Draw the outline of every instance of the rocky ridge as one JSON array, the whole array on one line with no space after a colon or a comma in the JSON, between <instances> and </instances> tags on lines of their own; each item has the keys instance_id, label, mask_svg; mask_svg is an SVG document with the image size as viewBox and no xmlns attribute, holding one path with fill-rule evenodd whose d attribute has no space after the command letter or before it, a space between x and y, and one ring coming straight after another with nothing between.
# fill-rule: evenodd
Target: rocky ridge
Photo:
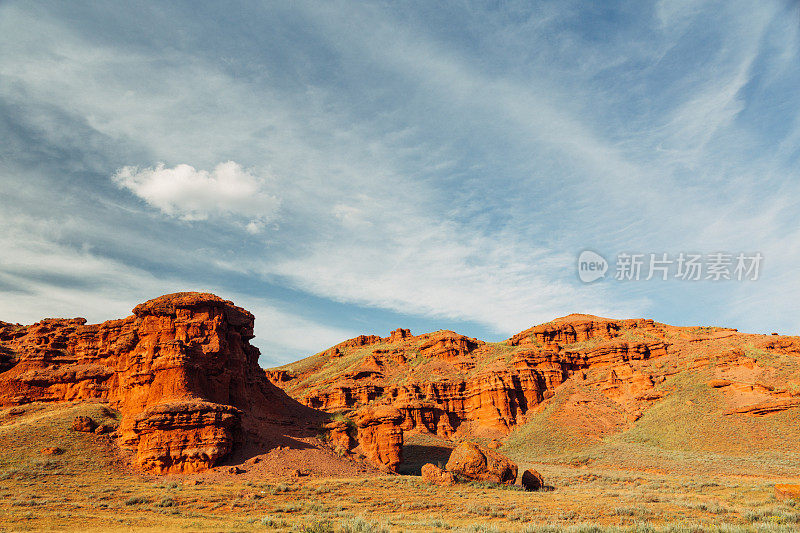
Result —
<instances>
[{"instance_id":1,"label":"rocky ridge","mask_svg":"<svg viewBox=\"0 0 800 533\"><path fill-rule=\"evenodd\" d=\"M566 423L578 425L594 439L629 428L653 405L671 394L663 384L671 376L684 371L700 371L729 379L722 385L714 385L725 393L731 414L763 415L800 406L800 382L797 374L778 375L760 361L773 354L800 355L797 337L744 334L728 328L675 327L645 319L615 320L588 315L570 315L523 331L500 343L488 343L444 330L416 336L400 328L387 337L359 336L315 355L271 372L281 377L277 384L306 405L357 419L365 409L392 408L396 413L392 418L405 433L425 433L453 441L502 439L547 405L556 392L570 390L563 401ZM758 384L758 376L767 375L771 384Z\"/></svg>"}]
</instances>

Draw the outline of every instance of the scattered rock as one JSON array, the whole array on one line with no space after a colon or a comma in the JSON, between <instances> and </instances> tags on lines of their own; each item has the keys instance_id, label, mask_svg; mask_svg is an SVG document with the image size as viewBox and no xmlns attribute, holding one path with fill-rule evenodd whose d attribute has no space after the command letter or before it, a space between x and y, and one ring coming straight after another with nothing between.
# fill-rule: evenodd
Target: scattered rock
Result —
<instances>
[{"instance_id":1,"label":"scattered rock","mask_svg":"<svg viewBox=\"0 0 800 533\"><path fill-rule=\"evenodd\" d=\"M443 470L435 465L428 463L422 467L421 474L423 480L429 483L442 486L450 486L455 484L455 477L453 473Z\"/></svg>"},{"instance_id":2,"label":"scattered rock","mask_svg":"<svg viewBox=\"0 0 800 533\"><path fill-rule=\"evenodd\" d=\"M539 472L535 470L525 470L523 474L521 479L521 483L523 487L526 491L534 491L539 490L544 487L544 482L543 478Z\"/></svg>"},{"instance_id":3,"label":"scattered rock","mask_svg":"<svg viewBox=\"0 0 800 533\"><path fill-rule=\"evenodd\" d=\"M291 476L294 478L305 477L310 475L310 473L308 470L300 469L296 469L292 471Z\"/></svg>"},{"instance_id":4,"label":"scattered rock","mask_svg":"<svg viewBox=\"0 0 800 533\"><path fill-rule=\"evenodd\" d=\"M94 433L99 434L103 434L110 433L112 432L114 428L112 426L104 424L100 424L102 425L99 425L95 428Z\"/></svg>"},{"instance_id":5,"label":"scattered rock","mask_svg":"<svg viewBox=\"0 0 800 533\"><path fill-rule=\"evenodd\" d=\"M71 427L71 431L84 432L92 432L97 428L97 424L91 417L85 416L77 416L73 421Z\"/></svg>"},{"instance_id":6,"label":"scattered rock","mask_svg":"<svg viewBox=\"0 0 800 533\"><path fill-rule=\"evenodd\" d=\"M800 485L794 484L775 484L775 497L780 500L789 499L800 499Z\"/></svg>"},{"instance_id":7,"label":"scattered rock","mask_svg":"<svg viewBox=\"0 0 800 533\"><path fill-rule=\"evenodd\" d=\"M494 439L486 446L491 449L495 450L501 448L502 444L498 439Z\"/></svg>"},{"instance_id":8,"label":"scattered rock","mask_svg":"<svg viewBox=\"0 0 800 533\"><path fill-rule=\"evenodd\" d=\"M64 453L64 450L58 447L46 447L41 450L41 454L43 455L52 456L60 455Z\"/></svg>"},{"instance_id":9,"label":"scattered rock","mask_svg":"<svg viewBox=\"0 0 800 533\"><path fill-rule=\"evenodd\" d=\"M516 480L518 468L509 458L495 451L470 442L462 442L452 452L446 466L446 470L466 479L481 481L487 481L495 483L513 484Z\"/></svg>"},{"instance_id":10,"label":"scattered rock","mask_svg":"<svg viewBox=\"0 0 800 533\"><path fill-rule=\"evenodd\" d=\"M234 474L238 475L246 472L245 470L237 466L232 466L227 469L228 473Z\"/></svg>"}]
</instances>

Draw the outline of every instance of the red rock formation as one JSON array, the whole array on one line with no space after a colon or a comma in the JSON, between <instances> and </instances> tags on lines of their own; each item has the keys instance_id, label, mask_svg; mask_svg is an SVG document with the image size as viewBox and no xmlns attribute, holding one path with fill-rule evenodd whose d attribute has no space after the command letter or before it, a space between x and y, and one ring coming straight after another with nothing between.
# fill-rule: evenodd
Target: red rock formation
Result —
<instances>
[{"instance_id":1,"label":"red rock formation","mask_svg":"<svg viewBox=\"0 0 800 533\"><path fill-rule=\"evenodd\" d=\"M258 364L259 351L248 343L253 336L253 315L214 295L202 293L179 293L160 297L135 307L133 317L87 326L84 319L47 319L28 327L1 323L0 342L4 372L0 376L0 405L13 405L36 401L95 400L106 402L121 412L119 445L136 451L136 464L158 473L195 471L212 466L246 436L256 442L270 424L286 426L321 423L324 415L298 404L269 382Z\"/></svg>"},{"instance_id":2,"label":"red rock formation","mask_svg":"<svg viewBox=\"0 0 800 533\"><path fill-rule=\"evenodd\" d=\"M383 465L391 471L396 471L402 459L403 433L399 426L402 416L397 409L386 406L380 406L373 408L367 409L361 416L357 422L358 430L358 440L361 451L369 460L375 464Z\"/></svg>"},{"instance_id":3,"label":"red rock formation","mask_svg":"<svg viewBox=\"0 0 800 533\"><path fill-rule=\"evenodd\" d=\"M611 339L619 335L620 331L627 329L638 328L646 330L656 328L654 321L645 319L629 320L611 320L591 315L573 314L523 331L515 335L506 341L509 345L514 346L539 343L547 348L583 342L593 339Z\"/></svg>"},{"instance_id":4,"label":"red rock formation","mask_svg":"<svg viewBox=\"0 0 800 533\"><path fill-rule=\"evenodd\" d=\"M314 408L358 412L375 404L392 405L402 415L398 425L405 432L431 433L447 439L470 438L500 439L541 409L559 391L569 389L555 404L559 422L592 441L627 429L655 403L675 392L668 378L683 371L702 372L704 381L713 378L741 384L722 388L731 414L761 415L796 407L800 383L789 374L775 372L765 367L766 352L794 356L798 338L747 335L728 328L678 328L643 319L613 320L587 315L571 315L524 331L501 343L486 343L445 330L416 336L401 331L384 338L371 350L360 341L358 347L342 348L336 362L316 356L295 366L287 365L294 378L281 384L289 393ZM781 383L761 386L759 380L769 381L782 374ZM748 350L760 351L765 358L746 357Z\"/></svg>"},{"instance_id":5,"label":"red rock formation","mask_svg":"<svg viewBox=\"0 0 800 533\"><path fill-rule=\"evenodd\" d=\"M725 413L726 415L739 414L744 414L761 416L779 412L792 408L800 406L800 396L793 398L783 398L765 401L754 404L741 407L734 409Z\"/></svg>"},{"instance_id":6,"label":"red rock formation","mask_svg":"<svg viewBox=\"0 0 800 533\"><path fill-rule=\"evenodd\" d=\"M123 445L136 448L137 463L143 468L160 474L169 473L188 473L204 469L215 464L217 460L229 454L234 444L235 436L241 421L241 411L231 406L191 400L184 402L161 403L147 409L135 417L129 433L123 435L121 441ZM175 454L176 443L181 452Z\"/></svg>"},{"instance_id":7,"label":"red rock formation","mask_svg":"<svg viewBox=\"0 0 800 533\"><path fill-rule=\"evenodd\" d=\"M430 432L448 439L456 434L471 435L477 432L491 438L504 435L525 419L525 414L532 408L553 395L555 389L576 372L591 367L612 366L665 356L670 345L662 340L632 341L619 337L625 331L659 332L661 327L648 320L613 321L584 315L557 320L542 327L531 328L507 342L514 346L504 360L487 365L483 362L495 355L497 348L480 341L446 330L413 337L405 330L396 330L369 354L363 355L364 340L346 341L354 346L347 348L343 344L336 345L343 350L336 364L344 369L311 387L305 381L327 368L325 359L319 359L309 366L314 370L293 374L294 379L279 384L310 407L327 410L358 409L378 400L388 402L399 410L403 417L400 426L404 431ZM642 399L655 386L645 374L620 367L624 383L608 383L605 392L637 418L648 403ZM577 339L596 339L590 346L576 347ZM557 343L559 339L573 344L564 346ZM541 348L544 343L552 344L551 349Z\"/></svg>"},{"instance_id":8,"label":"red rock formation","mask_svg":"<svg viewBox=\"0 0 800 533\"><path fill-rule=\"evenodd\" d=\"M512 484L516 481L518 467L508 458L498 452L470 442L463 442L453 450L446 466L446 470L456 475L467 479L479 481L487 481L495 483Z\"/></svg>"},{"instance_id":9,"label":"red rock formation","mask_svg":"<svg viewBox=\"0 0 800 533\"><path fill-rule=\"evenodd\" d=\"M323 352L327 357L340 357L343 350L350 348L366 346L380 343L383 339L381 337L373 335L362 335L342 342Z\"/></svg>"},{"instance_id":10,"label":"red rock formation","mask_svg":"<svg viewBox=\"0 0 800 533\"><path fill-rule=\"evenodd\" d=\"M334 448L342 452L350 452L355 446L352 429L350 424L343 420L338 421L331 421L324 426L324 429L328 431L328 441Z\"/></svg>"},{"instance_id":11,"label":"red rock formation","mask_svg":"<svg viewBox=\"0 0 800 533\"><path fill-rule=\"evenodd\" d=\"M418 347L419 353L424 357L446 359L452 359L465 356L484 343L475 339L460 335L448 330L444 330L432 334Z\"/></svg>"},{"instance_id":12,"label":"red rock formation","mask_svg":"<svg viewBox=\"0 0 800 533\"><path fill-rule=\"evenodd\" d=\"M406 329L398 328L390 333L390 337L388 339L388 343L393 343L400 342L412 336L410 330Z\"/></svg>"},{"instance_id":13,"label":"red rock formation","mask_svg":"<svg viewBox=\"0 0 800 533\"><path fill-rule=\"evenodd\" d=\"M423 480L431 484L442 486L451 486L455 484L455 477L453 473L444 470L430 463L424 464L421 469L421 476Z\"/></svg>"}]
</instances>

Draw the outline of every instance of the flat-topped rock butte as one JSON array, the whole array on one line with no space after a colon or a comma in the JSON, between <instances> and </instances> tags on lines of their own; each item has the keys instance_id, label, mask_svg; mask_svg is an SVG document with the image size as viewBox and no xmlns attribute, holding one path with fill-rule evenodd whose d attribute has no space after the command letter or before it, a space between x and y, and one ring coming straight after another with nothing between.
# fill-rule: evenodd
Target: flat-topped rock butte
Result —
<instances>
[{"instance_id":1,"label":"flat-topped rock butte","mask_svg":"<svg viewBox=\"0 0 800 533\"><path fill-rule=\"evenodd\" d=\"M117 438L120 448L133 451L135 465L156 473L189 473L209 468L237 448L259 451L294 443L296 439L315 435L328 415L296 402L269 381L258 364L259 350L248 343L253 337L254 316L230 302L208 293L177 293L156 298L134 308L132 317L87 326L84 319L46 319L30 326L0 323L0 350L2 357L0 380L0 404L7 406L39 401L93 400L107 403L122 414ZM380 421L370 426L379 433Z\"/></svg>"},{"instance_id":2,"label":"flat-topped rock butte","mask_svg":"<svg viewBox=\"0 0 800 533\"><path fill-rule=\"evenodd\" d=\"M259 350L252 345L254 317L249 312L213 294L192 292L166 295L138 305L127 318L90 325L83 319L46 319L29 326L0 322L0 406L83 400L102 402L120 412L120 424L113 436L137 467L157 474L198 472L227 460L243 460L281 446L322 454L341 465L361 458L382 469L396 471L403 462L404 443L410 435L427 434L453 442L478 439L498 445L547 405L555 405L553 420L591 439L599 439L634 425L650 407L672 393L660 384L678 372L698 370L710 376L706 386L722 393L729 407L725 416L764 416L800 407L800 386L796 372L771 371L761 354L800 358L800 341L797 337L744 334L731 329L675 327L645 319L615 320L587 315L571 315L527 329L500 343L489 343L445 330L416 336L406 329L397 329L388 336L362 335L300 361L267 372L258 366Z\"/></svg>"}]
</instances>

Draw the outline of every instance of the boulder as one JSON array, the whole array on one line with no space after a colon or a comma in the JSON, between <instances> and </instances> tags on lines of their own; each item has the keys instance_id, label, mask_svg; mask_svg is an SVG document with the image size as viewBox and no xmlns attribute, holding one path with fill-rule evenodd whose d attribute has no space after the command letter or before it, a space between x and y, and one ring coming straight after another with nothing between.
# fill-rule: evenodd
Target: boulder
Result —
<instances>
[{"instance_id":1,"label":"boulder","mask_svg":"<svg viewBox=\"0 0 800 533\"><path fill-rule=\"evenodd\" d=\"M51 456L60 455L64 453L64 450L58 447L46 447L41 450L42 455L46 455Z\"/></svg>"},{"instance_id":2,"label":"boulder","mask_svg":"<svg viewBox=\"0 0 800 533\"><path fill-rule=\"evenodd\" d=\"M460 477L476 481L486 481L495 483L514 484L516 480L518 469L517 465L508 458L498 452L471 442L462 442L452 452L446 466L446 470Z\"/></svg>"},{"instance_id":3,"label":"boulder","mask_svg":"<svg viewBox=\"0 0 800 533\"><path fill-rule=\"evenodd\" d=\"M422 466L421 473L422 479L428 483L443 486L450 486L455 484L455 477L453 473L444 470L430 463L428 463Z\"/></svg>"},{"instance_id":4,"label":"boulder","mask_svg":"<svg viewBox=\"0 0 800 533\"><path fill-rule=\"evenodd\" d=\"M542 476L537 470L524 470L521 480L522 487L527 491L534 491L542 489L544 486L544 481Z\"/></svg>"},{"instance_id":5,"label":"boulder","mask_svg":"<svg viewBox=\"0 0 800 533\"><path fill-rule=\"evenodd\" d=\"M97 423L90 417L86 416L77 416L73 421L71 427L71 431L84 432L94 432L97 427Z\"/></svg>"}]
</instances>

